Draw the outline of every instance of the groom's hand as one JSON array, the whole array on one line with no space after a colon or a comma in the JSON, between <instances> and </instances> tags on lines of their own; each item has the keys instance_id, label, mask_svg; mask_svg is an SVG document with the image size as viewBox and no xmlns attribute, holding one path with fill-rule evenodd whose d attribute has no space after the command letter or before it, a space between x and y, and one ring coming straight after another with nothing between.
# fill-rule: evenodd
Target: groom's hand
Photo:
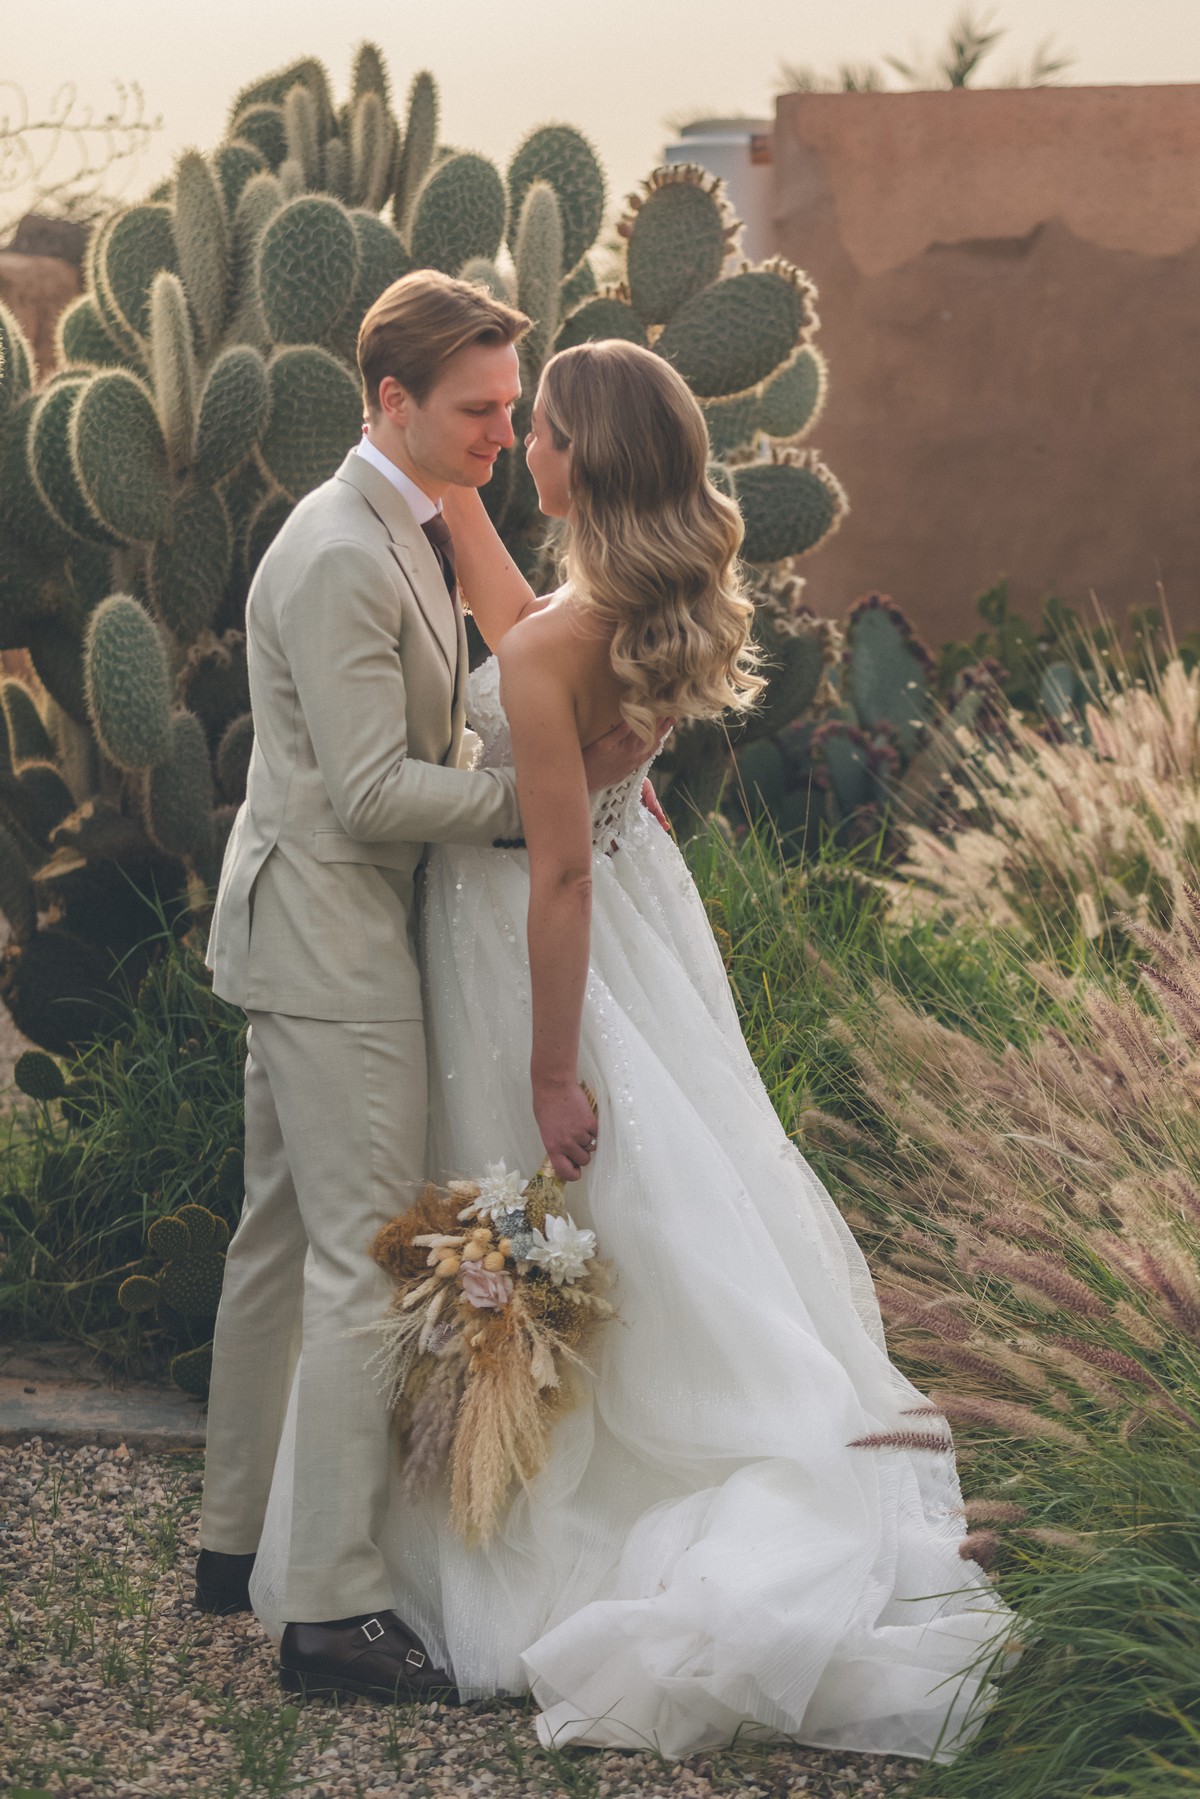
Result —
<instances>
[{"instance_id":1,"label":"groom's hand","mask_svg":"<svg viewBox=\"0 0 1200 1799\"><path fill-rule=\"evenodd\" d=\"M582 752L589 793L594 793L619 784L659 751L674 725L674 719L665 719L660 722L654 741L650 746L634 731L622 723L617 724Z\"/></svg>"},{"instance_id":2,"label":"groom's hand","mask_svg":"<svg viewBox=\"0 0 1200 1799\"><path fill-rule=\"evenodd\" d=\"M576 1181L590 1162L597 1139L597 1114L578 1082L573 1078L565 1081L533 1082L533 1109L546 1151L556 1174L564 1181Z\"/></svg>"}]
</instances>

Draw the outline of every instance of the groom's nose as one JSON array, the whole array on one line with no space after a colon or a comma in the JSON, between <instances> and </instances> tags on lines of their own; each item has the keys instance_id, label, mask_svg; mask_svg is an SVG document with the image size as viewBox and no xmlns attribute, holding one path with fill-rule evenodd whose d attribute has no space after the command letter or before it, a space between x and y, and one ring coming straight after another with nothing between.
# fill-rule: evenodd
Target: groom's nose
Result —
<instances>
[{"instance_id":1,"label":"groom's nose","mask_svg":"<svg viewBox=\"0 0 1200 1799\"><path fill-rule=\"evenodd\" d=\"M507 410L503 410L497 419L493 421L489 428L488 434L489 440L496 443L502 448L511 448L515 441L515 436L511 417Z\"/></svg>"}]
</instances>

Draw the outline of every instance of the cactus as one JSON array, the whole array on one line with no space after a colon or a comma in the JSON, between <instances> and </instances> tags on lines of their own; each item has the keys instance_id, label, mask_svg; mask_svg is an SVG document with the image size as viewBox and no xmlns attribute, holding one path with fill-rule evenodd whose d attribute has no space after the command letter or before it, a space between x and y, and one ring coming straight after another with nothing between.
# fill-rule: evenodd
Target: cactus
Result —
<instances>
[{"instance_id":1,"label":"cactus","mask_svg":"<svg viewBox=\"0 0 1200 1799\"><path fill-rule=\"evenodd\" d=\"M813 287L800 273L778 262L755 269L748 268L691 296L667 322L653 347L677 368L699 399L723 398L756 387L792 355L801 333L814 328Z\"/></svg>"},{"instance_id":2,"label":"cactus","mask_svg":"<svg viewBox=\"0 0 1200 1799\"><path fill-rule=\"evenodd\" d=\"M626 274L632 307L642 325L666 324L682 306L719 279L731 242L740 228L724 197L722 183L709 177L694 164L656 170L644 185L644 195L631 198L630 211L617 229L626 243Z\"/></svg>"},{"instance_id":3,"label":"cactus","mask_svg":"<svg viewBox=\"0 0 1200 1799\"><path fill-rule=\"evenodd\" d=\"M59 365L120 366L122 353L106 330L95 300L89 294L83 294L71 303L58 318L55 335L56 359Z\"/></svg>"},{"instance_id":4,"label":"cactus","mask_svg":"<svg viewBox=\"0 0 1200 1799\"><path fill-rule=\"evenodd\" d=\"M220 492L198 485L181 495L174 508L174 531L170 540L152 545L147 562L147 582L157 613L180 645L189 645L212 627L229 579L234 552L229 514Z\"/></svg>"},{"instance_id":5,"label":"cactus","mask_svg":"<svg viewBox=\"0 0 1200 1799\"><path fill-rule=\"evenodd\" d=\"M360 390L344 364L323 349L305 346L280 349L269 366L270 416L260 444L260 454L266 469L284 495L294 502L334 474L346 453L359 436L362 407Z\"/></svg>"},{"instance_id":6,"label":"cactus","mask_svg":"<svg viewBox=\"0 0 1200 1799\"><path fill-rule=\"evenodd\" d=\"M564 257L564 228L561 208L554 187L540 179L528 187L522 205L515 247L518 305L534 322L521 344L526 395L531 397L558 329L558 312Z\"/></svg>"},{"instance_id":7,"label":"cactus","mask_svg":"<svg viewBox=\"0 0 1200 1799\"><path fill-rule=\"evenodd\" d=\"M19 1032L51 1053L65 1055L103 1035L110 1020L111 987L109 981L110 959L103 951L59 926L37 930L25 944L10 943L0 955L0 994Z\"/></svg>"},{"instance_id":8,"label":"cactus","mask_svg":"<svg viewBox=\"0 0 1200 1799\"><path fill-rule=\"evenodd\" d=\"M72 420L75 409L90 377L79 375L66 378L44 391L36 401L30 418L29 445L29 467L35 489L47 512L63 532L82 541L116 544L116 535L99 522L82 489L77 462L71 451ZM136 378L121 371L111 371L119 380L136 382Z\"/></svg>"},{"instance_id":9,"label":"cactus","mask_svg":"<svg viewBox=\"0 0 1200 1799\"><path fill-rule=\"evenodd\" d=\"M595 151L583 134L570 125L555 124L542 127L529 134L514 154L508 172L509 210L509 247L516 258L518 232L526 195L536 182L548 182L558 198L563 228L563 266L566 273L574 270L594 244L604 217L606 190L604 174Z\"/></svg>"},{"instance_id":10,"label":"cactus","mask_svg":"<svg viewBox=\"0 0 1200 1799\"><path fill-rule=\"evenodd\" d=\"M734 492L745 521L743 553L747 561L766 565L805 553L836 529L845 510L845 497L837 481L813 453L791 449L775 450L770 461L750 461L733 466Z\"/></svg>"},{"instance_id":11,"label":"cactus","mask_svg":"<svg viewBox=\"0 0 1200 1799\"><path fill-rule=\"evenodd\" d=\"M67 416L73 476L93 517L108 536L131 544L167 535L173 522L167 443L155 409L154 397L145 382L124 369L101 370L81 385Z\"/></svg>"},{"instance_id":12,"label":"cactus","mask_svg":"<svg viewBox=\"0 0 1200 1799\"><path fill-rule=\"evenodd\" d=\"M303 345L322 341L338 320L353 293L358 271L358 240L349 214L338 202L326 197L304 196L289 202L268 224L262 236L258 256L258 294L268 331L277 343Z\"/></svg>"},{"instance_id":13,"label":"cactus","mask_svg":"<svg viewBox=\"0 0 1200 1799\"><path fill-rule=\"evenodd\" d=\"M861 726L869 731L886 724L891 728L906 759L912 755L927 731L930 714L929 692L932 658L894 602L887 596L872 593L857 601L847 617L843 687L845 696Z\"/></svg>"},{"instance_id":14,"label":"cactus","mask_svg":"<svg viewBox=\"0 0 1200 1799\"><path fill-rule=\"evenodd\" d=\"M141 1317L153 1314L154 1321L169 1338L188 1338L210 1329L219 1305L229 1231L223 1220L204 1207L193 1203L154 1220L147 1231L148 1255L138 1271L126 1276L117 1287L117 1303L125 1313ZM211 1363L211 1341L178 1352L169 1363L172 1376L183 1389L201 1398L206 1394Z\"/></svg>"},{"instance_id":15,"label":"cactus","mask_svg":"<svg viewBox=\"0 0 1200 1799\"><path fill-rule=\"evenodd\" d=\"M471 258L493 259L504 240L508 198L499 173L486 158L467 152L447 157L430 171L414 203L409 246L414 262L455 276Z\"/></svg>"},{"instance_id":16,"label":"cactus","mask_svg":"<svg viewBox=\"0 0 1200 1799\"><path fill-rule=\"evenodd\" d=\"M169 753L148 772L144 819L151 838L164 852L202 865L212 853L214 792L211 759L203 727L192 713L180 710L171 720Z\"/></svg>"},{"instance_id":17,"label":"cactus","mask_svg":"<svg viewBox=\"0 0 1200 1799\"><path fill-rule=\"evenodd\" d=\"M155 275L161 270L177 269L177 249L171 209L167 205L145 204L120 212L100 234L95 248L95 294L101 317L120 345L131 341L140 350L149 332L149 296Z\"/></svg>"},{"instance_id":18,"label":"cactus","mask_svg":"<svg viewBox=\"0 0 1200 1799\"><path fill-rule=\"evenodd\" d=\"M260 438L269 411L270 393L266 369L260 354L249 345L234 345L217 357L210 367L199 401L193 459L195 479L211 488L242 465Z\"/></svg>"},{"instance_id":19,"label":"cactus","mask_svg":"<svg viewBox=\"0 0 1200 1799\"><path fill-rule=\"evenodd\" d=\"M229 290L231 247L228 224L219 180L210 162L197 152L188 151L180 159L175 173L173 232L177 250L178 268L196 317L201 338L207 345L216 342L224 322Z\"/></svg>"},{"instance_id":20,"label":"cactus","mask_svg":"<svg viewBox=\"0 0 1200 1799\"><path fill-rule=\"evenodd\" d=\"M154 766L169 754L171 685L163 644L155 625L143 606L129 595L113 595L99 607L89 622L85 653L85 676L88 710L99 741L109 760L120 769L135 771Z\"/></svg>"},{"instance_id":21,"label":"cactus","mask_svg":"<svg viewBox=\"0 0 1200 1799\"><path fill-rule=\"evenodd\" d=\"M0 823L0 913L8 923L11 937L18 942L27 942L34 934L36 927L36 906L33 885L25 857L17 840L5 826Z\"/></svg>"},{"instance_id":22,"label":"cactus","mask_svg":"<svg viewBox=\"0 0 1200 1799\"><path fill-rule=\"evenodd\" d=\"M250 760L253 751L254 733L252 715L248 712L236 716L221 735L216 758L216 769L221 791L228 803L238 804L244 796Z\"/></svg>"},{"instance_id":23,"label":"cactus","mask_svg":"<svg viewBox=\"0 0 1200 1799\"><path fill-rule=\"evenodd\" d=\"M430 73L421 72L414 78L410 91L402 146L397 163L393 188L392 210L393 222L402 239L407 234L416 197L433 162L436 150L439 106L436 85Z\"/></svg>"},{"instance_id":24,"label":"cactus","mask_svg":"<svg viewBox=\"0 0 1200 1799\"><path fill-rule=\"evenodd\" d=\"M150 295L149 360L154 401L171 468L186 468L191 462L195 429L196 371L192 329L185 290L178 277L165 269L155 276Z\"/></svg>"},{"instance_id":25,"label":"cactus","mask_svg":"<svg viewBox=\"0 0 1200 1799\"><path fill-rule=\"evenodd\" d=\"M66 1091L66 1083L61 1069L56 1061L42 1051L30 1049L17 1058L13 1071L14 1083L21 1092L43 1103L49 1103L63 1097Z\"/></svg>"}]
</instances>

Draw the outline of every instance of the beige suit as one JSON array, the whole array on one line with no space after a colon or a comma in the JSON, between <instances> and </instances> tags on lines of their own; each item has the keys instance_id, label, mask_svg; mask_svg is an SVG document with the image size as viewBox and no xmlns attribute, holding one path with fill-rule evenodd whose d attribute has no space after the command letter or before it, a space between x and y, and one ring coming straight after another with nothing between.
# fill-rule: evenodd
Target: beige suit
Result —
<instances>
[{"instance_id":1,"label":"beige suit","mask_svg":"<svg viewBox=\"0 0 1200 1799\"><path fill-rule=\"evenodd\" d=\"M225 856L208 950L217 994L244 1007L252 1020L246 1072L246 1203L230 1248L216 1329L201 1542L235 1555L257 1547L289 1390L301 1344L291 1541L284 1616L293 1621L334 1619L389 1606L392 1594L374 1539L393 1473L385 1411L364 1368L371 1346L349 1333L386 1309L389 1283L366 1254L376 1228L403 1207L424 1177L425 1059L413 926L413 878L429 841L489 843L521 832L512 772L458 769L464 730L465 627L423 531L388 478L352 451L336 475L299 504L264 557L247 601L247 643L255 740L246 793Z\"/></svg>"}]
</instances>

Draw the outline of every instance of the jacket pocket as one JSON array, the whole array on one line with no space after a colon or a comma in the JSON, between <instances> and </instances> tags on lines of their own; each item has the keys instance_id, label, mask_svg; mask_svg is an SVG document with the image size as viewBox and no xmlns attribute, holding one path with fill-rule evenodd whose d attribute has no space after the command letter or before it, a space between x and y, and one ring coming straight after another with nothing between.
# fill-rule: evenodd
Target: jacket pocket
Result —
<instances>
[{"instance_id":1,"label":"jacket pocket","mask_svg":"<svg viewBox=\"0 0 1200 1799\"><path fill-rule=\"evenodd\" d=\"M398 841L361 841L338 831L316 831L311 834L312 853L315 860L325 863L356 863L403 871L411 871L419 858L424 845Z\"/></svg>"}]
</instances>

